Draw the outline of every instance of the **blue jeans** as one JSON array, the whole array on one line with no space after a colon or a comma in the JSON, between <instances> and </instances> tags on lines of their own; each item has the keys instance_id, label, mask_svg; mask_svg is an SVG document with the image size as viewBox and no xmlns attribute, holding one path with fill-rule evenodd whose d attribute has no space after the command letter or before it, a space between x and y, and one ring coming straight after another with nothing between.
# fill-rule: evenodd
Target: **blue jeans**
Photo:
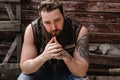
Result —
<instances>
[{"instance_id":1,"label":"blue jeans","mask_svg":"<svg viewBox=\"0 0 120 80\"><path fill-rule=\"evenodd\" d=\"M62 78L59 80L89 80L88 77L84 78L77 77L71 74L72 75L70 75L67 77ZM21 73L17 80L37 80L32 77L32 76ZM44 75L43 78L45 77ZM53 80L54 80L54 79L53 78Z\"/></svg>"}]
</instances>

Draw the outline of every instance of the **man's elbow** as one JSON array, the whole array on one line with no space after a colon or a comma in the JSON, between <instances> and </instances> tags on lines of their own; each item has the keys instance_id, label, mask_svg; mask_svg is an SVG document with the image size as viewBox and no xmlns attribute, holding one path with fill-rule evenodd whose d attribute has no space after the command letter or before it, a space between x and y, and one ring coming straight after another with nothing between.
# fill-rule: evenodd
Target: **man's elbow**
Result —
<instances>
[{"instance_id":1,"label":"man's elbow","mask_svg":"<svg viewBox=\"0 0 120 80\"><path fill-rule=\"evenodd\" d=\"M31 74L32 73L30 67L29 69L30 66L23 62L24 63L20 63L20 68L22 72L22 73L27 74Z\"/></svg>"}]
</instances>

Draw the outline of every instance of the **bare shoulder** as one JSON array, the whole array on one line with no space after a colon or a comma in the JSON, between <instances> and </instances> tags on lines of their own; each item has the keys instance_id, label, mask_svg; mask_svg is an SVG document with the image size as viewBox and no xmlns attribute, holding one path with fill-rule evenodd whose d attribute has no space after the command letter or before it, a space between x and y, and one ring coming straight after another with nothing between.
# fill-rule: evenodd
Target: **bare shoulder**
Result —
<instances>
[{"instance_id":1,"label":"bare shoulder","mask_svg":"<svg viewBox=\"0 0 120 80\"><path fill-rule=\"evenodd\" d=\"M33 34L32 31L32 25L30 24L26 27L25 31L25 35L28 35Z\"/></svg>"},{"instance_id":2,"label":"bare shoulder","mask_svg":"<svg viewBox=\"0 0 120 80\"><path fill-rule=\"evenodd\" d=\"M83 25L79 33L78 38L84 35L88 35L88 29L84 26Z\"/></svg>"},{"instance_id":3,"label":"bare shoulder","mask_svg":"<svg viewBox=\"0 0 120 80\"><path fill-rule=\"evenodd\" d=\"M34 41L33 37L34 39L33 34L32 25L30 24L26 27L24 37L24 41L29 42L29 41L33 42Z\"/></svg>"}]
</instances>

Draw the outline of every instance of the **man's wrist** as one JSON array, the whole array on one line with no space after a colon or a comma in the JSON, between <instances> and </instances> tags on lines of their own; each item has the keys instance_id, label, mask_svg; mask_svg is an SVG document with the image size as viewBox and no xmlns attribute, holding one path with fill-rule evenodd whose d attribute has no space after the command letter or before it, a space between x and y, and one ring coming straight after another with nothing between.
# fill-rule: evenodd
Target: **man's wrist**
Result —
<instances>
[{"instance_id":1,"label":"man's wrist","mask_svg":"<svg viewBox=\"0 0 120 80\"><path fill-rule=\"evenodd\" d=\"M72 59L71 55L66 51L64 50L63 56L64 56L63 60L66 61L71 61Z\"/></svg>"}]
</instances>

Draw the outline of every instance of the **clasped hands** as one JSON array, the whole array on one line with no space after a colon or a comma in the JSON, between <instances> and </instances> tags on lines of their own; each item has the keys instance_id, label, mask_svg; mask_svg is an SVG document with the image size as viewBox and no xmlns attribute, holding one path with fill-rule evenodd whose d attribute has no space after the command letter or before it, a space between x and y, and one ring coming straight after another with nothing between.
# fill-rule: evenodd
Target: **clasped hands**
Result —
<instances>
[{"instance_id":1,"label":"clasped hands","mask_svg":"<svg viewBox=\"0 0 120 80\"><path fill-rule=\"evenodd\" d=\"M60 43L59 45L59 43L56 38L57 37L52 37L51 39L46 46L44 51L43 51L42 55L44 55L44 56L47 60L52 59L56 59L60 60L65 58L68 54L62 47Z\"/></svg>"}]
</instances>

